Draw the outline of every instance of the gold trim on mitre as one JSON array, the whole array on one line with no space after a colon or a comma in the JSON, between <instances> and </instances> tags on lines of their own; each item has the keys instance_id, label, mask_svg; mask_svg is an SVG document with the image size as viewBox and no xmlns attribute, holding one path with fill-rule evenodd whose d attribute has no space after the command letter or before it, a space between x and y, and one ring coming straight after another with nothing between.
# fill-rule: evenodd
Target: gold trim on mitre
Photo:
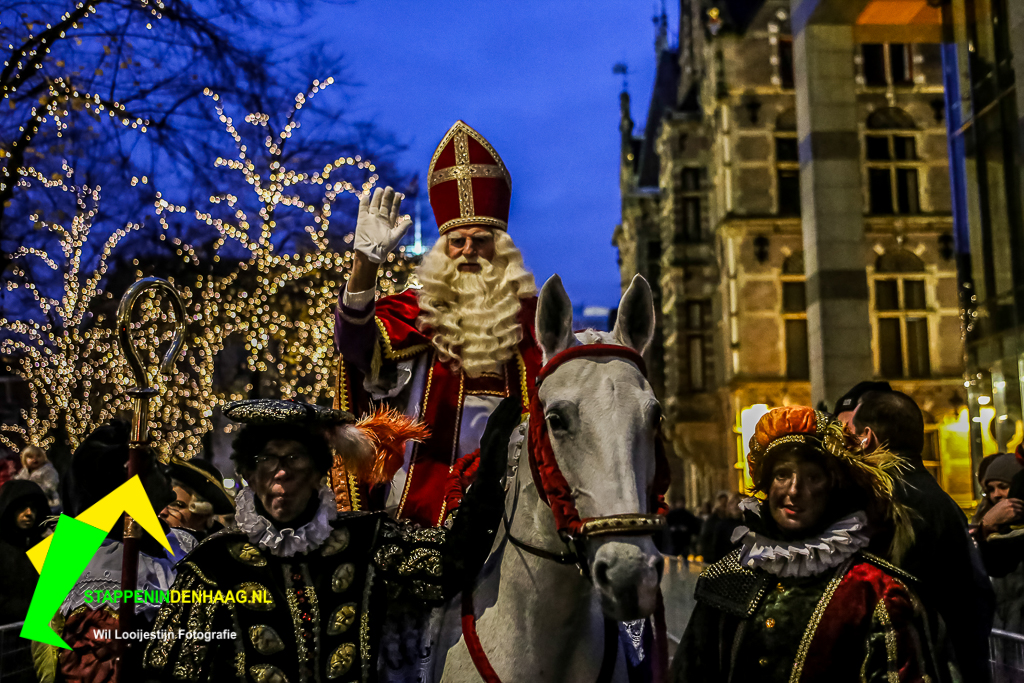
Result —
<instances>
[{"instance_id":1,"label":"gold trim on mitre","mask_svg":"<svg viewBox=\"0 0 1024 683\"><path fill-rule=\"evenodd\" d=\"M448 221L439 227L440 235L461 225L478 225L498 228L507 231L507 223L491 217L476 216L472 188L472 178L502 178L511 192L511 177L500 156L491 144L478 132L460 119L449 130L435 150L428 168L428 188L453 180L457 182L460 212L459 218ZM472 164L469 157L468 142L469 136L477 141L492 157L494 164ZM449 142L452 142L455 156L455 165L434 171L438 158Z\"/></svg>"}]
</instances>

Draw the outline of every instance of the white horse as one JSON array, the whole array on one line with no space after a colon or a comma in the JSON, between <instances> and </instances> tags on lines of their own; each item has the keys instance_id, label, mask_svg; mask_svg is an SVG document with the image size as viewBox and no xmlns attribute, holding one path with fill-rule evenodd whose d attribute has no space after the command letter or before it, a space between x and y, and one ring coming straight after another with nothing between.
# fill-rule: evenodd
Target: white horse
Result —
<instances>
[{"instance_id":1,"label":"white horse","mask_svg":"<svg viewBox=\"0 0 1024 683\"><path fill-rule=\"evenodd\" d=\"M596 535L581 545L578 557L590 578L585 577L579 567L550 559L568 557L570 549L557 532L553 512L540 496L531 473L524 442L510 449L512 471L506 491L505 520L472 594L477 633L484 654L502 682L525 681L532 683L595 683L605 655L606 637L615 639L617 651L613 681L626 681L625 655L619 647L617 628L606 634L606 623L641 619L655 612L663 559L648 535ZM661 413L652 388L637 365L621 357L574 357L545 378L539 390L552 451L582 519L650 513L650 493L655 473L655 442ZM559 278L553 275L540 292L536 324L545 364L564 349L581 344L613 344L642 353L654 334L654 312L650 286L637 275L621 299L616 326L611 334L588 331L575 337L572 330L572 306ZM460 621L462 605L458 599L447 607L435 663L434 679L450 683L477 683L482 680L467 648Z\"/></svg>"}]
</instances>

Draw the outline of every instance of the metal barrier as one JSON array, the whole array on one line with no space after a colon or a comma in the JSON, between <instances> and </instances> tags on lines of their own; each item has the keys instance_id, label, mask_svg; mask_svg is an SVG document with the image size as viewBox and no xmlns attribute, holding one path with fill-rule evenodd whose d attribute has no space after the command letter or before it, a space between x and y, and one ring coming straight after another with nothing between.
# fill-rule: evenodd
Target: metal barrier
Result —
<instances>
[{"instance_id":1,"label":"metal barrier","mask_svg":"<svg viewBox=\"0 0 1024 683\"><path fill-rule=\"evenodd\" d=\"M990 659L993 683L1024 683L1024 635L1000 630L992 629L989 640L990 646Z\"/></svg>"},{"instance_id":2,"label":"metal barrier","mask_svg":"<svg viewBox=\"0 0 1024 683\"><path fill-rule=\"evenodd\" d=\"M36 683L37 679L35 674L30 646L32 641L21 638L20 634L23 622L19 622L0 626L0 682L5 683Z\"/></svg>"}]
</instances>

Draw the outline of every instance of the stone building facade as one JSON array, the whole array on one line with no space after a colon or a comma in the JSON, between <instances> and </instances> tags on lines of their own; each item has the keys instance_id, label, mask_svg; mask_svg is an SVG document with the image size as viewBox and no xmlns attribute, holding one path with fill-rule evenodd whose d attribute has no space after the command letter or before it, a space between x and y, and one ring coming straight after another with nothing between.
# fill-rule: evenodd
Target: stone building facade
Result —
<instances>
[{"instance_id":1,"label":"stone building facade","mask_svg":"<svg viewBox=\"0 0 1024 683\"><path fill-rule=\"evenodd\" d=\"M754 424L767 408L789 404L832 405L852 384L865 379L883 379L914 397L927 415L926 463L946 490L967 508L974 502L963 372L964 359L954 254L941 55L934 33L871 25L869 2L845 3L840 19L827 14L826 0L763 0L758 2L681 0L678 50L659 40L657 78L643 136L635 136L627 93L622 96L622 221L614 233L624 285L637 272L652 282L659 311L659 334L648 359L663 403L674 460L676 489L695 507L721 490L743 490L749 484L742 465Z\"/></svg>"}]
</instances>

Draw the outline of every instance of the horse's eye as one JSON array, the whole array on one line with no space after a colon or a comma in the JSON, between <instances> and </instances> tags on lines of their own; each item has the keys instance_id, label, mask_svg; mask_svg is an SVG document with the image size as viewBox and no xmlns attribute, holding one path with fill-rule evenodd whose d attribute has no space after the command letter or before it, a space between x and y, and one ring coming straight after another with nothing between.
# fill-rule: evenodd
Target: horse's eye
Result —
<instances>
[{"instance_id":1,"label":"horse's eye","mask_svg":"<svg viewBox=\"0 0 1024 683\"><path fill-rule=\"evenodd\" d=\"M650 409L649 414L650 423L653 428L657 429L660 425L662 417L662 412L660 404L655 403Z\"/></svg>"},{"instance_id":2,"label":"horse's eye","mask_svg":"<svg viewBox=\"0 0 1024 683\"><path fill-rule=\"evenodd\" d=\"M549 428L553 431L562 431L566 430L566 424L562 417L557 413L551 413L545 417Z\"/></svg>"}]
</instances>

